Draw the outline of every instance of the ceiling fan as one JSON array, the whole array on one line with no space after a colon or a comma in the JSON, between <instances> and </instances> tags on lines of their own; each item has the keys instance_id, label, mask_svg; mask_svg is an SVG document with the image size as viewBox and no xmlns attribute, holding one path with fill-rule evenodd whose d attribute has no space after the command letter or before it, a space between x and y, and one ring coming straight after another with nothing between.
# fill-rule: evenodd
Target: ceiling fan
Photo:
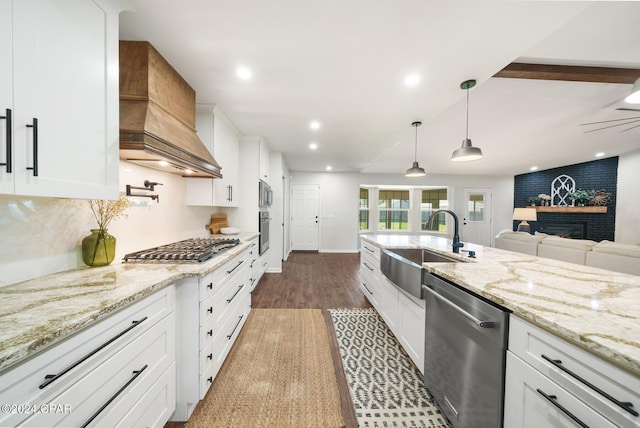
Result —
<instances>
[{"instance_id":1,"label":"ceiling fan","mask_svg":"<svg viewBox=\"0 0 640 428\"><path fill-rule=\"evenodd\" d=\"M586 123L578 124L581 126L606 125L601 127L600 127L583 131L585 133L589 133L606 129L623 126L630 126L620 131L624 132L640 127L640 116L634 116L636 117L631 117L601 121ZM615 110L636 111L640 112L640 109L633 109L619 108Z\"/></svg>"}]
</instances>

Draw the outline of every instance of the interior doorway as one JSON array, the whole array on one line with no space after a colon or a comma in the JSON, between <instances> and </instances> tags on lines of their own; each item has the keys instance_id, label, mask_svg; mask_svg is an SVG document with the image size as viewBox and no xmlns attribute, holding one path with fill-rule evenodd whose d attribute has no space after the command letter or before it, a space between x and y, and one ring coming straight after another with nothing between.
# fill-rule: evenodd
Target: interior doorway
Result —
<instances>
[{"instance_id":1,"label":"interior doorway","mask_svg":"<svg viewBox=\"0 0 640 428\"><path fill-rule=\"evenodd\" d=\"M311 184L293 184L291 195L291 229L292 240L291 250L297 250L315 251L319 250L319 202L320 186Z\"/></svg>"}]
</instances>

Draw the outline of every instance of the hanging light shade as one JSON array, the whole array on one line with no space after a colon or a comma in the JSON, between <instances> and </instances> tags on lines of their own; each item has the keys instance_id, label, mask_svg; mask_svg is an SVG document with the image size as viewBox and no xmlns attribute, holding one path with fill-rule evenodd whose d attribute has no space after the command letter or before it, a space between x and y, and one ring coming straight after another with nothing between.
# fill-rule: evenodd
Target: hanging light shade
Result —
<instances>
[{"instance_id":1,"label":"hanging light shade","mask_svg":"<svg viewBox=\"0 0 640 428\"><path fill-rule=\"evenodd\" d=\"M475 80L468 80L461 83L460 87L467 91L466 110L466 136L462 143L462 147L454 151L451 157L451 161L458 162L464 162L478 160L484 158L481 149L477 147L473 147L471 141L468 137L469 106L469 89L475 86L476 82Z\"/></svg>"},{"instance_id":2,"label":"hanging light shade","mask_svg":"<svg viewBox=\"0 0 640 428\"><path fill-rule=\"evenodd\" d=\"M422 123L418 121L412 123L412 126L416 128L415 135L415 144L414 161L411 168L407 169L405 176L408 177L418 177L425 176L426 174L425 170L419 166L419 164L417 161L417 127L422 125Z\"/></svg>"}]
</instances>

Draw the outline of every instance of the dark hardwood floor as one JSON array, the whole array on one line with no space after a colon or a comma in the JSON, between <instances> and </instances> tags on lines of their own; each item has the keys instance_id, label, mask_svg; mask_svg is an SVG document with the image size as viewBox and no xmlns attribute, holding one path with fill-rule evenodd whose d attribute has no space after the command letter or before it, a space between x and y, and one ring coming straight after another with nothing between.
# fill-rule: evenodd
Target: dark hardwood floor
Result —
<instances>
[{"instance_id":1,"label":"dark hardwood floor","mask_svg":"<svg viewBox=\"0 0 640 428\"><path fill-rule=\"evenodd\" d=\"M337 341L328 309L347 308L370 308L371 306L359 286L359 268L360 254L344 253L292 252L287 261L283 263L283 272L276 274L264 274L252 294L252 308L303 308L322 309L329 337L335 373L340 394L340 399L345 426L350 428L358 425L343 369Z\"/></svg>"},{"instance_id":2,"label":"dark hardwood floor","mask_svg":"<svg viewBox=\"0 0 640 428\"><path fill-rule=\"evenodd\" d=\"M252 308L310 308L325 309L348 308L360 308L371 307L359 286L359 254L344 253L292 252L287 261L283 263L283 272L278 274L265 274L252 293Z\"/></svg>"}]
</instances>

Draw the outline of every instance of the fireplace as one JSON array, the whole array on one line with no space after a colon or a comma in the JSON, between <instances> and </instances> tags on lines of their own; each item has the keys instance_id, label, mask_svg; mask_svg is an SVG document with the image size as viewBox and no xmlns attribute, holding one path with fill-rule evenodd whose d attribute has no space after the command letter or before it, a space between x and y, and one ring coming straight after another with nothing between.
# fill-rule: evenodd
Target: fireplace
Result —
<instances>
[{"instance_id":1,"label":"fireplace","mask_svg":"<svg viewBox=\"0 0 640 428\"><path fill-rule=\"evenodd\" d=\"M586 234L586 222L574 222L570 223L556 222L538 222L535 229L539 232L552 235L556 235L567 238L578 239L584 239Z\"/></svg>"}]
</instances>

